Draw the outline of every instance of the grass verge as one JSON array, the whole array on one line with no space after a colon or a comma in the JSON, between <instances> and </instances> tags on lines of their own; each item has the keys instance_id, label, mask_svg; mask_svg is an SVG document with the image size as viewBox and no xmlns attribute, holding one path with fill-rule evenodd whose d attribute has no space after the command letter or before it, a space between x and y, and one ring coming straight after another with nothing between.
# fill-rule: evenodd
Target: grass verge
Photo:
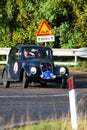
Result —
<instances>
[{"instance_id":1,"label":"grass verge","mask_svg":"<svg viewBox=\"0 0 87 130\"><path fill-rule=\"evenodd\" d=\"M23 126L16 128L10 130L72 130L71 121L69 120L64 120L56 121L58 120L54 120L52 121L45 121L39 124L32 124L27 126ZM79 125L78 130L87 130L87 119L79 119Z\"/></svg>"}]
</instances>

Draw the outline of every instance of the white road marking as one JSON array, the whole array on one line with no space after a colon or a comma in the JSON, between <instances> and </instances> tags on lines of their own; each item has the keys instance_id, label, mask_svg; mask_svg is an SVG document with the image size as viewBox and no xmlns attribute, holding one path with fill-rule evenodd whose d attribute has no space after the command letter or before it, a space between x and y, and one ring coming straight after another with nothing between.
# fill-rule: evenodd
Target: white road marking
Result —
<instances>
[{"instance_id":1,"label":"white road marking","mask_svg":"<svg viewBox=\"0 0 87 130\"><path fill-rule=\"evenodd\" d=\"M0 95L0 98L32 98L30 97L34 98L38 98L39 97L40 98L41 97L45 98L43 97L64 97L69 95L67 94L61 94L57 95L59 94L55 94L53 95L27 95L29 96L23 95L24 96L18 95Z\"/></svg>"},{"instance_id":2,"label":"white road marking","mask_svg":"<svg viewBox=\"0 0 87 130\"><path fill-rule=\"evenodd\" d=\"M39 94L33 95L35 94L27 95L6 95L4 94L0 95L0 98L42 98L49 97L47 98L52 97L62 97L69 96L68 92L64 94L49 94L51 95L47 94ZM76 93L76 95L80 95L87 96L87 93L85 92L83 93Z\"/></svg>"}]
</instances>

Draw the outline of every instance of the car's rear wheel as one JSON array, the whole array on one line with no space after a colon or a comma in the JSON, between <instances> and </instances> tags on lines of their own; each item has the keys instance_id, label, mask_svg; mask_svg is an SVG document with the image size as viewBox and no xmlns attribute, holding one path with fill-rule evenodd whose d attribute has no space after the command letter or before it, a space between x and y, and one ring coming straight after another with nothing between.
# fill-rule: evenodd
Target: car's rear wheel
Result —
<instances>
[{"instance_id":1,"label":"car's rear wheel","mask_svg":"<svg viewBox=\"0 0 87 130\"><path fill-rule=\"evenodd\" d=\"M28 78L24 70L23 75L23 81L22 82L23 88L28 88Z\"/></svg>"},{"instance_id":2,"label":"car's rear wheel","mask_svg":"<svg viewBox=\"0 0 87 130\"><path fill-rule=\"evenodd\" d=\"M9 88L10 86L10 81L7 80L6 71L4 71L3 76L3 85L5 88Z\"/></svg>"}]
</instances>

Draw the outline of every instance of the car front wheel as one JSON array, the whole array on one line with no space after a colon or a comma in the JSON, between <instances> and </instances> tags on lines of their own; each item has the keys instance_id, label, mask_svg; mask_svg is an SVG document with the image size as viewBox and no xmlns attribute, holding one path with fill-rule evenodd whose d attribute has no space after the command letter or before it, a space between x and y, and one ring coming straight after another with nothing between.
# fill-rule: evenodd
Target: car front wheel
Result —
<instances>
[{"instance_id":1,"label":"car front wheel","mask_svg":"<svg viewBox=\"0 0 87 130\"><path fill-rule=\"evenodd\" d=\"M47 86L47 82L41 82L40 85L41 83L41 87L46 87Z\"/></svg>"},{"instance_id":2,"label":"car front wheel","mask_svg":"<svg viewBox=\"0 0 87 130\"><path fill-rule=\"evenodd\" d=\"M67 79L65 78L66 79L62 79L61 86L61 88L67 88Z\"/></svg>"},{"instance_id":3,"label":"car front wheel","mask_svg":"<svg viewBox=\"0 0 87 130\"><path fill-rule=\"evenodd\" d=\"M23 88L28 88L28 78L25 72L23 74Z\"/></svg>"},{"instance_id":4,"label":"car front wheel","mask_svg":"<svg viewBox=\"0 0 87 130\"><path fill-rule=\"evenodd\" d=\"M3 76L3 85L5 88L9 88L10 84L10 81L7 80L6 71L4 71Z\"/></svg>"}]
</instances>

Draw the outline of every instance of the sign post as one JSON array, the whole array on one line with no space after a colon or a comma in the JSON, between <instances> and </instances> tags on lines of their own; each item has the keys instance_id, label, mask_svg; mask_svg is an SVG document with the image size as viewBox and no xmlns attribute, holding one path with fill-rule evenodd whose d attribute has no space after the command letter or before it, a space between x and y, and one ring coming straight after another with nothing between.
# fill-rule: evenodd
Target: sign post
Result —
<instances>
[{"instance_id":1,"label":"sign post","mask_svg":"<svg viewBox=\"0 0 87 130\"><path fill-rule=\"evenodd\" d=\"M47 20L43 20L38 30L36 35L37 37L37 42L45 42L45 46L46 44L46 42L51 42L55 41L54 33L53 32L51 28L46 21Z\"/></svg>"},{"instance_id":2,"label":"sign post","mask_svg":"<svg viewBox=\"0 0 87 130\"><path fill-rule=\"evenodd\" d=\"M70 107L71 121L72 125L72 129L77 130L78 127L77 114L76 99L76 94L75 93L74 84L73 77L69 78L69 90L70 88L69 95L69 99Z\"/></svg>"}]
</instances>

